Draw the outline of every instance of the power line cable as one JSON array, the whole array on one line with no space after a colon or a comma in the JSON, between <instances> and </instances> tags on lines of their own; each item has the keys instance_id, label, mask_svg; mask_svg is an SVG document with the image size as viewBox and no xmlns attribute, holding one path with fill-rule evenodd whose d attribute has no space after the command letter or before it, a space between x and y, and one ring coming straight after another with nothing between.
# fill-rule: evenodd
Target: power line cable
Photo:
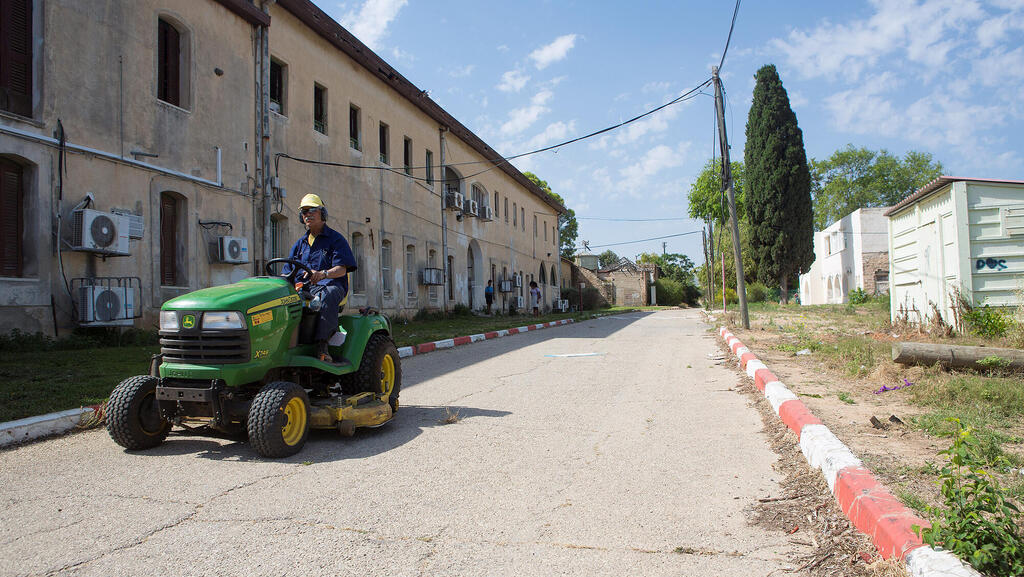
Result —
<instances>
[{"instance_id":1,"label":"power line cable","mask_svg":"<svg viewBox=\"0 0 1024 577\"><path fill-rule=\"evenodd\" d=\"M576 220L591 220L615 222L644 222L669 221L694 220L687 217L665 218L622 218L600 217L586 217L576 216Z\"/></svg>"},{"instance_id":2,"label":"power line cable","mask_svg":"<svg viewBox=\"0 0 1024 577\"><path fill-rule=\"evenodd\" d=\"M732 19L724 50L718 67L720 71L724 63L725 58L728 50L740 6L742 0L736 0L736 2Z\"/></svg>"},{"instance_id":3,"label":"power line cable","mask_svg":"<svg viewBox=\"0 0 1024 577\"><path fill-rule=\"evenodd\" d=\"M624 245L664 239L690 235L699 233L702 231L698 230L696 231L692 231L670 235L656 237L644 239L599 245L588 245L585 247L576 247L576 251L582 248L588 249L601 248Z\"/></svg>"}]
</instances>

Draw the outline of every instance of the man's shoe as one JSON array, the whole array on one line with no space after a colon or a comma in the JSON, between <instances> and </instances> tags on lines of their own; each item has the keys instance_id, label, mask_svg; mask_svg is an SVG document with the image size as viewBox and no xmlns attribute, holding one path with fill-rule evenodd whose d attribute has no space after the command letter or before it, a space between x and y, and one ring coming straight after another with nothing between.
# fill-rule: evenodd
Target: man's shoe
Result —
<instances>
[{"instance_id":1,"label":"man's shoe","mask_svg":"<svg viewBox=\"0 0 1024 577\"><path fill-rule=\"evenodd\" d=\"M328 363L333 363L333 360L331 356L328 351L328 341L318 341L316 348L316 358L321 361Z\"/></svg>"}]
</instances>

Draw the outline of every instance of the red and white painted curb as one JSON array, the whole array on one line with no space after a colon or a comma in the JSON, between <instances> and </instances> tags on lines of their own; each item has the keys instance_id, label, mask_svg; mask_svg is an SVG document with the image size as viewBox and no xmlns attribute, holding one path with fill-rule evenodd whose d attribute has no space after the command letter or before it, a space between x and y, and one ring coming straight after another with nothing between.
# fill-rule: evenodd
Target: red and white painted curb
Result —
<instances>
[{"instance_id":1,"label":"red and white painted curb","mask_svg":"<svg viewBox=\"0 0 1024 577\"><path fill-rule=\"evenodd\" d=\"M895 557L905 559L910 574L916 577L981 577L978 572L951 553L926 547L912 529L912 525L929 526L927 521L918 517L877 481L857 457L819 420L737 337L723 326L718 332L739 360L739 365L763 393L782 422L796 434L803 454L810 465L820 470L843 511L856 528L870 537L884 559Z\"/></svg>"},{"instance_id":2,"label":"red and white painted curb","mask_svg":"<svg viewBox=\"0 0 1024 577\"><path fill-rule=\"evenodd\" d=\"M574 319L561 319L561 320L538 324L534 324L513 328L459 337L398 348L399 356L402 358L434 351L491 339L572 323Z\"/></svg>"}]
</instances>

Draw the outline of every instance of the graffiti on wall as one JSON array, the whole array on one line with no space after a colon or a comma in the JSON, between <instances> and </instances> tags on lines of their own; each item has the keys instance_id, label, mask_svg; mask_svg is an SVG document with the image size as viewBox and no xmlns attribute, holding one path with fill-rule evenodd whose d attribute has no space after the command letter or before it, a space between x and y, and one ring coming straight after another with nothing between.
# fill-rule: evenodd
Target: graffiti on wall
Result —
<instances>
[{"instance_id":1,"label":"graffiti on wall","mask_svg":"<svg viewBox=\"0 0 1024 577\"><path fill-rule=\"evenodd\" d=\"M982 270L986 268L999 271L1007 269L1006 259L998 259L989 257L985 259L980 258L976 260L976 270Z\"/></svg>"}]
</instances>

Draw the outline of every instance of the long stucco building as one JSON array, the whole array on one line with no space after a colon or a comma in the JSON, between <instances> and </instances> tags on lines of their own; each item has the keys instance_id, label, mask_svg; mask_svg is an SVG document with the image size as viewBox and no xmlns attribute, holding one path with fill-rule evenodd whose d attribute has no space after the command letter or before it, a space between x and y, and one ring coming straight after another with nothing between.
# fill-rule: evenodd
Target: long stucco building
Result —
<instances>
[{"instance_id":1,"label":"long stucco building","mask_svg":"<svg viewBox=\"0 0 1024 577\"><path fill-rule=\"evenodd\" d=\"M517 304L531 279L541 284L547 306L559 295L557 215L565 208L534 185L490 147L320 9L307 0L266 2L239 0L0 0L4 43L0 57L0 226L3 232L0 270L0 331L56 332L80 325L151 327L163 301L198 288L228 283L262 272L267 259L284 255L303 231L297 212L299 198L317 192L329 207L329 225L348 237L360 266L351 280L350 307L373 305L398 316L461 304L480 309L487 280L495 280L499 305Z\"/></svg>"}]
</instances>

